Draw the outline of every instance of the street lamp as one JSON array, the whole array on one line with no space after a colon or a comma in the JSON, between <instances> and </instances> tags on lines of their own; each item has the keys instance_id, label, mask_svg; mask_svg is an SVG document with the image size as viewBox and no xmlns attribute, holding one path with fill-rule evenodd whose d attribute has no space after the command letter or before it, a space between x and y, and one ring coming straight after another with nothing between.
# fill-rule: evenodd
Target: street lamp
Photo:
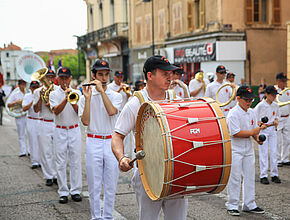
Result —
<instances>
[{"instance_id":1,"label":"street lamp","mask_svg":"<svg viewBox=\"0 0 290 220\"><path fill-rule=\"evenodd\" d=\"M154 39L154 5L153 0L142 0L144 2L149 2L151 1L152 3L152 8L151 6L152 10L152 56L153 56L155 52L154 53L155 48Z\"/></svg>"},{"instance_id":2,"label":"street lamp","mask_svg":"<svg viewBox=\"0 0 290 220\"><path fill-rule=\"evenodd\" d=\"M79 80L80 76L80 46L78 45L79 39L80 36L74 35L72 36L77 38L78 52L78 73L77 80Z\"/></svg>"}]
</instances>

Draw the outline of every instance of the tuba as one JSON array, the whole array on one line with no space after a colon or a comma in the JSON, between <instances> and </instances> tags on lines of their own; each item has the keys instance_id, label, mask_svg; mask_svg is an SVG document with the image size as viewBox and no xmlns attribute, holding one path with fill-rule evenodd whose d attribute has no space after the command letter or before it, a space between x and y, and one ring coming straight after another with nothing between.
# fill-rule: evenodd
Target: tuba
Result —
<instances>
[{"instance_id":1,"label":"tuba","mask_svg":"<svg viewBox=\"0 0 290 220\"><path fill-rule=\"evenodd\" d=\"M290 90L290 88L286 88L280 92L277 97L277 103L279 107L280 107L290 104L290 101L282 102L279 100L281 95L285 92L289 90Z\"/></svg>"},{"instance_id":2,"label":"tuba","mask_svg":"<svg viewBox=\"0 0 290 220\"><path fill-rule=\"evenodd\" d=\"M53 92L53 83L50 83L45 76L46 76L47 72L48 72L48 68L44 67L46 68L42 68L32 74L31 79L33 81L39 81L46 87L46 91L45 89L44 93L41 93L41 97L42 99L46 104L49 103L49 95L52 90Z\"/></svg>"},{"instance_id":3,"label":"tuba","mask_svg":"<svg viewBox=\"0 0 290 220\"><path fill-rule=\"evenodd\" d=\"M8 115L12 116L13 117L18 118L26 115L27 112L24 112L22 108L22 105L21 104L13 106L9 108L8 106L8 102L9 104L12 96L12 94L13 94L19 91L19 87L16 88L11 92L6 101L5 107L7 111Z\"/></svg>"}]
</instances>

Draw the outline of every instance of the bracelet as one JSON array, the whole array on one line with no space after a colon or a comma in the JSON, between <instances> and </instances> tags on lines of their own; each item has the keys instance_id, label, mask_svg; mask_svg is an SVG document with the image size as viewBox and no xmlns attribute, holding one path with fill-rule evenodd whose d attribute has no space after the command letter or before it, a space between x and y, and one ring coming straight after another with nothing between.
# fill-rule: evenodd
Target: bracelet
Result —
<instances>
[{"instance_id":1,"label":"bracelet","mask_svg":"<svg viewBox=\"0 0 290 220\"><path fill-rule=\"evenodd\" d=\"M119 160L119 163L122 162L120 161L126 157L127 158L126 154L125 156L124 154Z\"/></svg>"}]
</instances>

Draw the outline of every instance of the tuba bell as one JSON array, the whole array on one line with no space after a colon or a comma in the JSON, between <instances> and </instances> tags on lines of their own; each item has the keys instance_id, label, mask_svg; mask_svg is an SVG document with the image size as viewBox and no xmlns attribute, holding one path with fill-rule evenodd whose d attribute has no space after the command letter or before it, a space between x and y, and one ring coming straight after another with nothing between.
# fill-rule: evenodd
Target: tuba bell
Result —
<instances>
[{"instance_id":1,"label":"tuba bell","mask_svg":"<svg viewBox=\"0 0 290 220\"><path fill-rule=\"evenodd\" d=\"M45 92L41 94L41 97L42 99L46 104L49 103L49 95L52 90L53 92L53 83L50 83L45 76L46 76L47 72L48 72L48 68L44 67L46 68L42 68L32 74L31 79L33 81L40 81L46 88Z\"/></svg>"},{"instance_id":2,"label":"tuba bell","mask_svg":"<svg viewBox=\"0 0 290 220\"><path fill-rule=\"evenodd\" d=\"M279 107L280 107L290 104L290 101L282 102L279 100L281 95L287 91L290 90L290 88L286 88L280 92L277 97L277 103Z\"/></svg>"},{"instance_id":3,"label":"tuba bell","mask_svg":"<svg viewBox=\"0 0 290 220\"><path fill-rule=\"evenodd\" d=\"M23 112L22 105L23 104L18 104L11 107L8 107L8 102L9 104L12 96L12 94L13 94L19 91L20 90L18 86L17 88L16 88L11 92L6 101L5 107L7 111L8 115L9 115L16 118L24 116L28 113L24 111Z\"/></svg>"}]
</instances>

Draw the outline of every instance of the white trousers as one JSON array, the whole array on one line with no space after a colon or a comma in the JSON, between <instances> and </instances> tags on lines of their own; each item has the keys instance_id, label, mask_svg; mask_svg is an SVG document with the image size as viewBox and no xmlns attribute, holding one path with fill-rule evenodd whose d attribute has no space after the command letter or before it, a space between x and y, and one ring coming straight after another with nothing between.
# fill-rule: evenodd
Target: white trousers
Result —
<instances>
[{"instance_id":1,"label":"white trousers","mask_svg":"<svg viewBox=\"0 0 290 220\"><path fill-rule=\"evenodd\" d=\"M20 150L20 155L25 154L26 154L26 142L25 137L26 121L26 116L22 116L22 117L15 118L17 128L18 138ZM28 149L28 153L30 153L29 151Z\"/></svg>"},{"instance_id":2,"label":"white trousers","mask_svg":"<svg viewBox=\"0 0 290 220\"><path fill-rule=\"evenodd\" d=\"M38 138L39 144L39 153L41 166L44 176L45 179L51 179L56 178L57 174L56 173L55 159L54 148L53 140L54 130L54 126L55 126L53 122L49 122L41 121L39 123L39 140Z\"/></svg>"},{"instance_id":3,"label":"white trousers","mask_svg":"<svg viewBox=\"0 0 290 220\"><path fill-rule=\"evenodd\" d=\"M234 210L232 209L239 210L239 200L241 188L241 183L243 188L243 195L243 205L242 210L250 210L256 208L257 206L255 202L255 161L254 148L250 149L250 147L246 148L232 145L232 163L230 176L229 181L227 187L228 197L228 201L226 202L226 206L228 210ZM243 184L242 181L242 176L243 178Z\"/></svg>"},{"instance_id":4,"label":"white trousers","mask_svg":"<svg viewBox=\"0 0 290 220\"><path fill-rule=\"evenodd\" d=\"M111 139L104 139L92 138L88 137L86 143L86 169L87 175L89 196L92 220L113 219L112 215L114 208L115 196L119 173L118 162L115 157L111 149ZM101 210L101 200L100 198L102 190L102 186L104 189L104 195L103 216Z\"/></svg>"},{"instance_id":5,"label":"white trousers","mask_svg":"<svg viewBox=\"0 0 290 220\"><path fill-rule=\"evenodd\" d=\"M270 173L271 177L278 176L277 159L277 132L276 132L274 127L273 126L261 131L260 134L264 134L266 136L266 140L263 143L263 145L259 145L259 154L260 174L260 178L268 177L268 166L269 168L268 161L268 153L269 151L270 163Z\"/></svg>"},{"instance_id":6,"label":"white trousers","mask_svg":"<svg viewBox=\"0 0 290 220\"><path fill-rule=\"evenodd\" d=\"M152 201L147 195L142 184L142 183L138 169L135 169L134 175L132 179L132 185L135 192L138 205L139 209L139 219L142 220L158 220L162 208L164 215L164 219L167 220L185 220L187 215L188 205L188 199L174 199L168 200Z\"/></svg>"},{"instance_id":7,"label":"white trousers","mask_svg":"<svg viewBox=\"0 0 290 220\"><path fill-rule=\"evenodd\" d=\"M38 147L39 149L38 142L38 126L39 120L36 120L27 118L27 126L26 124L27 129L28 145L30 149L30 157L32 165L38 165L40 164L39 160L39 156Z\"/></svg>"},{"instance_id":8,"label":"white trousers","mask_svg":"<svg viewBox=\"0 0 290 220\"><path fill-rule=\"evenodd\" d=\"M81 134L80 127L76 127L78 128L69 129L55 128L54 133L55 159L56 157L56 167L58 183L58 192L59 196L66 196L70 195L80 194L82 189L82 181L81 158ZM70 179L70 191L67 184L67 175L66 171L67 165L67 156L69 157Z\"/></svg>"},{"instance_id":9,"label":"white trousers","mask_svg":"<svg viewBox=\"0 0 290 220\"><path fill-rule=\"evenodd\" d=\"M290 138L290 118L289 116L287 117L280 117L279 119L279 123L277 135L278 136L277 153L277 162L279 163L284 162L289 162Z\"/></svg>"}]
</instances>

